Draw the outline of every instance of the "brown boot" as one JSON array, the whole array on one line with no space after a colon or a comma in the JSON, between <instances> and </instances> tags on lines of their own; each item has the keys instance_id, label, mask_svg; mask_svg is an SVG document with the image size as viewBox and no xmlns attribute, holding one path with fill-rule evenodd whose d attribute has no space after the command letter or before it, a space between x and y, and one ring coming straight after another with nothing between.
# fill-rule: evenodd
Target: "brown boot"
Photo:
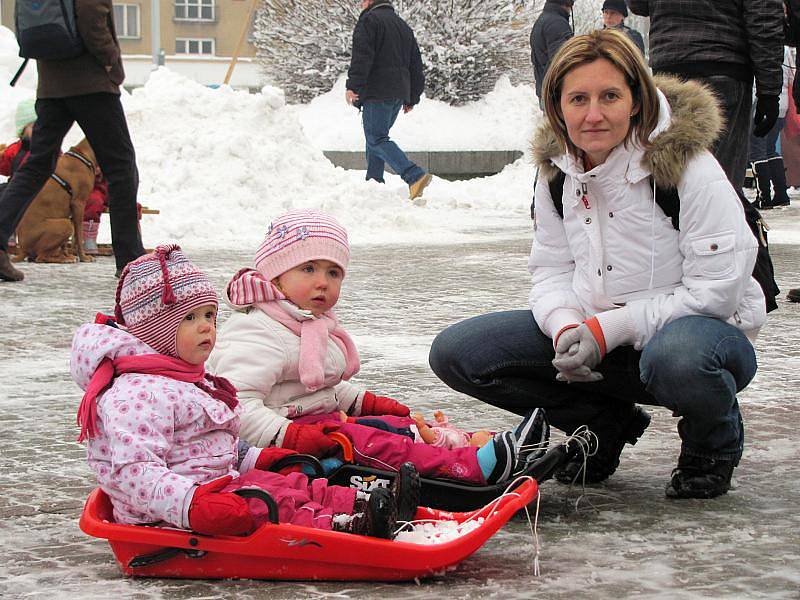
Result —
<instances>
[{"instance_id":1,"label":"brown boot","mask_svg":"<svg viewBox=\"0 0 800 600\"><path fill-rule=\"evenodd\" d=\"M432 179L432 175L426 172L422 177L412 184L409 185L409 198L413 200L422 195L424 188L428 186Z\"/></svg>"},{"instance_id":2,"label":"brown boot","mask_svg":"<svg viewBox=\"0 0 800 600\"><path fill-rule=\"evenodd\" d=\"M24 279L24 273L15 268L11 263L8 253L4 250L0 250L0 280L11 281L20 281Z\"/></svg>"}]
</instances>

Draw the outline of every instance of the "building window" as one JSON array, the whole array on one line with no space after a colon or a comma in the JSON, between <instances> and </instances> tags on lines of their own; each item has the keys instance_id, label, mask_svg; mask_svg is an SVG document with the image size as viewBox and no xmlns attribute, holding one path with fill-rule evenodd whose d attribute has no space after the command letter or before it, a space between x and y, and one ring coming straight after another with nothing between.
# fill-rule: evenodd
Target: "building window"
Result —
<instances>
[{"instance_id":1,"label":"building window","mask_svg":"<svg viewBox=\"0 0 800 600\"><path fill-rule=\"evenodd\" d=\"M213 56L215 53L215 44L213 39L194 39L178 38L176 41L175 50L176 54L205 55Z\"/></svg>"},{"instance_id":2,"label":"building window","mask_svg":"<svg viewBox=\"0 0 800 600\"><path fill-rule=\"evenodd\" d=\"M140 38L140 11L138 5L130 4L119 4L115 3L113 7L115 27L118 37L122 39L127 38Z\"/></svg>"},{"instance_id":3,"label":"building window","mask_svg":"<svg viewBox=\"0 0 800 600\"><path fill-rule=\"evenodd\" d=\"M213 21L215 18L215 7L214 0L175 0L175 18L179 20L192 20Z\"/></svg>"}]
</instances>

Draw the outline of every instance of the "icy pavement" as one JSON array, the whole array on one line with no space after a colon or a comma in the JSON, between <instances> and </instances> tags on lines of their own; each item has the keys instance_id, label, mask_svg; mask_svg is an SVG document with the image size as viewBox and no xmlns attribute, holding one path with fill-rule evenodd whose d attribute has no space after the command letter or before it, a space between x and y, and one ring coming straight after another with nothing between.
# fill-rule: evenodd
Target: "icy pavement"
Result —
<instances>
[{"instance_id":1,"label":"icy pavement","mask_svg":"<svg viewBox=\"0 0 800 600\"><path fill-rule=\"evenodd\" d=\"M760 368L755 380L740 398L747 430L746 453L735 475L736 489L712 501L667 501L662 490L680 449L673 417L664 409L654 409L653 423L639 445L625 449L621 470L575 507L580 492L551 481L543 485L539 524L541 577L533 577L533 546L526 521L513 521L453 572L415 584L223 582L125 579L120 575L107 543L82 535L76 524L83 502L93 485L82 447L76 443L75 411L81 395L68 376L68 350L73 330L100 310L109 310L115 283L111 258L76 266L24 265L27 280L22 284L0 284L3 341L0 347L0 433L4 459L0 468L0 596L6 598L67 596L78 598L282 598L311 597L374 598L482 597L519 598L635 597L644 598L800 598L800 517L798 512L800 445L795 439L800 421L800 305L781 301L758 340ZM339 313L359 344L364 362L360 377L370 388L397 397L426 412L441 408L466 427L502 429L514 423L508 414L450 392L428 371L427 351L434 334L452 322L487 311L524 307L528 284L525 267L530 235L523 228L513 241L440 246L356 246ZM186 250L208 272L221 289L228 276L248 262L248 255ZM782 289L800 285L800 245L774 245L772 250ZM800 208L767 215L772 225L797 220Z\"/></svg>"}]
</instances>

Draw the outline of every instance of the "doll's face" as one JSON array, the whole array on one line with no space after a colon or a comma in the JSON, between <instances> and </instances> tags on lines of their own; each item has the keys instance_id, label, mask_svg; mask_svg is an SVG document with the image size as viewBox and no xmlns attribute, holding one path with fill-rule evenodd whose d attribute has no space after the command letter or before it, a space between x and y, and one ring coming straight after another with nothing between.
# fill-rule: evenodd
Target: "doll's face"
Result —
<instances>
[{"instance_id":1,"label":"doll's face","mask_svg":"<svg viewBox=\"0 0 800 600\"><path fill-rule=\"evenodd\" d=\"M178 328L176 342L178 357L188 363L196 365L205 363L214 347L216 339L216 325L217 309L215 305L209 304L194 309L185 316Z\"/></svg>"},{"instance_id":2,"label":"doll's face","mask_svg":"<svg viewBox=\"0 0 800 600\"><path fill-rule=\"evenodd\" d=\"M335 263L327 260L319 259L306 262L293 268L277 277L274 281L276 285L285 295L292 302L299 307L310 312L316 316L320 315L331 309L337 302L340 294L344 273L341 267Z\"/></svg>"}]
</instances>

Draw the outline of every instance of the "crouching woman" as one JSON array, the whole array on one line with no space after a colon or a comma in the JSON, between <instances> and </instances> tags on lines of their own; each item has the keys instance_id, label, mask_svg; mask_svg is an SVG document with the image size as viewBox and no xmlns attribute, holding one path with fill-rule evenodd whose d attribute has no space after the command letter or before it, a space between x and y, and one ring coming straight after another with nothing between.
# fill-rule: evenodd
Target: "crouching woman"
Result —
<instances>
[{"instance_id":1,"label":"crouching woman","mask_svg":"<svg viewBox=\"0 0 800 600\"><path fill-rule=\"evenodd\" d=\"M697 83L651 77L638 50L622 33L606 30L572 38L558 52L543 83L546 119L534 138L534 153L540 169L535 191L534 238L529 263L532 280L528 309L479 316L451 326L436 337L431 350L431 367L448 386L488 403L522 414L532 407L545 407L552 424L568 433L584 423L598 435L598 452L585 463L577 459L556 475L563 481L603 481L617 469L624 443L636 443L651 419L636 403L664 406L679 418L680 455L665 492L670 498L710 498L726 493L743 449L744 431L736 395L753 379L757 366L752 342L766 315L763 292L752 276L758 245L746 222L740 201L717 161L708 150L721 124L714 97ZM680 210L674 223L655 198L665 190L677 196Z\"/></svg>"}]
</instances>

